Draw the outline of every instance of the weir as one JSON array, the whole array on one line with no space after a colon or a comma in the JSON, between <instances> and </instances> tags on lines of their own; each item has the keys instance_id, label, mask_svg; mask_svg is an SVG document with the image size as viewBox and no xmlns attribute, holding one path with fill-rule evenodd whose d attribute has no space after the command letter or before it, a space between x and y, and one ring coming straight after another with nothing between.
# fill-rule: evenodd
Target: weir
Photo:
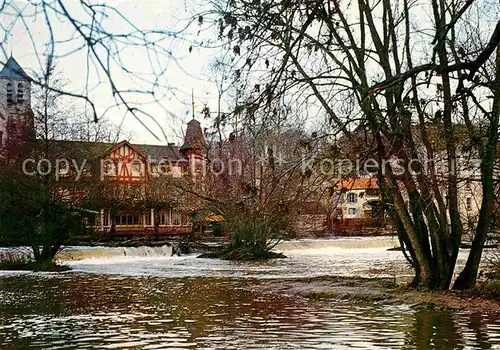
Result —
<instances>
[{"instance_id":1,"label":"weir","mask_svg":"<svg viewBox=\"0 0 500 350\"><path fill-rule=\"evenodd\" d=\"M344 238L322 239L310 239L286 241L277 245L275 249L281 251L312 249L326 249L330 248L351 249L383 248L392 248L399 247L399 242L397 237L387 236L381 237L354 237Z\"/></svg>"},{"instance_id":2,"label":"weir","mask_svg":"<svg viewBox=\"0 0 500 350\"><path fill-rule=\"evenodd\" d=\"M63 250L57 257L60 260L65 261L91 259L108 259L128 257L129 258L135 258L172 257L173 248L172 245L164 245L157 247L143 246L139 247L69 247Z\"/></svg>"},{"instance_id":3,"label":"weir","mask_svg":"<svg viewBox=\"0 0 500 350\"><path fill-rule=\"evenodd\" d=\"M282 242L275 247L274 250L285 252L322 249L343 250L355 250L376 248L385 249L393 248L400 245L396 237L357 237L326 239L310 239L286 241ZM80 260L92 258L109 258L109 259L126 257L133 258L146 258L169 257L175 255L173 245L164 245L159 247L151 247L147 246L135 247L66 247L58 256L59 259L64 261L71 260Z\"/></svg>"}]
</instances>

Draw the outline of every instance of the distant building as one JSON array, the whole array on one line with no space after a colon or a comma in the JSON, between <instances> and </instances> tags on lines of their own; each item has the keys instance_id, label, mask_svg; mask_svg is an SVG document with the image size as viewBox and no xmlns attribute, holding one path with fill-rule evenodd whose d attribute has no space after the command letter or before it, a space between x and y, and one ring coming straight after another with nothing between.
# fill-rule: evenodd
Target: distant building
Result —
<instances>
[{"instance_id":1,"label":"distant building","mask_svg":"<svg viewBox=\"0 0 500 350\"><path fill-rule=\"evenodd\" d=\"M0 71L0 150L5 148L8 144L21 146L21 143L25 143L27 138L34 138L34 115L31 106L31 80L13 57L10 57L4 66Z\"/></svg>"},{"instance_id":2,"label":"distant building","mask_svg":"<svg viewBox=\"0 0 500 350\"><path fill-rule=\"evenodd\" d=\"M167 201L168 193L163 193L159 186L154 194L149 185L163 175L173 179L183 179L188 183L201 182L205 165L204 154L206 150L205 139L199 122L194 119L188 122L184 143L180 148L172 143L165 145L133 144L125 140L118 143L69 141L65 140L34 140L34 116L31 106L31 80L15 59L11 56L0 72L0 158L6 158L8 153L20 149L28 143L32 153L58 161L63 164L66 159L69 165L58 168L58 176L61 180L56 195L63 196L74 203L79 203L91 192L100 191L102 200L87 210L89 216L86 220L89 227L97 231L119 233L142 233L146 232L167 233L188 233L192 230L188 214L200 203L193 200L187 206L177 201L174 194ZM85 161L84 178L79 181L74 181L77 170L72 163L73 159L79 166ZM112 206L112 202L125 199L126 205ZM44 151L38 151L43 143Z\"/></svg>"},{"instance_id":3,"label":"distant building","mask_svg":"<svg viewBox=\"0 0 500 350\"><path fill-rule=\"evenodd\" d=\"M178 195L163 187L158 182L161 173L166 174L168 178L186 181L188 189L201 191L205 189L228 186L229 180L223 176L216 182L207 180L207 147L200 123L194 119L188 122L183 144L179 147L172 143L165 145L135 144L125 140L118 143L67 141L54 140L45 145L52 159L68 159L69 167L59 169L59 177L70 183L76 173L70 160L77 160L80 164L85 159L89 161L84 171L86 179L67 187L62 180L59 192L77 204L91 191L97 191L102 198L89 209L88 225L98 231L115 233L126 232L184 233L191 232L188 212L203 208L202 201L193 197L183 203L177 199ZM377 179L369 174L356 178L347 178L333 185L325 179L315 195L306 199L297 210L297 229L302 234L324 232L339 228L351 228L384 227L389 224ZM14 58L10 57L0 72L0 158L12 158L24 148L28 147L36 151L42 141L34 138L34 116L31 106L31 79ZM473 227L476 222L481 204L482 195L478 160L469 155L465 166L458 175L459 207L464 227ZM243 166L252 170L238 181L246 181L249 188L259 186L261 180L255 164L247 165L252 159L242 145L235 141L233 134L228 143L211 151L229 162L235 154L243 160ZM345 149L354 156L363 150L363 144L358 138L368 136L359 134L356 138L345 140ZM323 191L331 188L331 194L326 200ZM121 205L116 205L117 198L122 199Z\"/></svg>"},{"instance_id":4,"label":"distant building","mask_svg":"<svg viewBox=\"0 0 500 350\"><path fill-rule=\"evenodd\" d=\"M353 228L380 227L385 224L385 218L383 209L382 200L378 184L377 179L372 177L366 178L350 178L339 181L335 186L334 199L334 208L329 226L332 228Z\"/></svg>"}]
</instances>

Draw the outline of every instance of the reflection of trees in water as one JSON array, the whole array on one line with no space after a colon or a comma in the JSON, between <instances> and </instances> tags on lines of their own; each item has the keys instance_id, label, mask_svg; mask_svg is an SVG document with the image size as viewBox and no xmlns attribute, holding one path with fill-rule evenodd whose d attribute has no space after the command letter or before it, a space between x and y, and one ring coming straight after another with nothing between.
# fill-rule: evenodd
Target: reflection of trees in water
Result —
<instances>
[{"instance_id":1,"label":"reflection of trees in water","mask_svg":"<svg viewBox=\"0 0 500 350\"><path fill-rule=\"evenodd\" d=\"M472 314L468 316L468 327L474 332L475 336L478 346L482 349L491 349L492 347L488 334L485 331L486 327L485 316L479 313L475 313L477 314ZM493 320L488 320L488 323L492 321Z\"/></svg>"},{"instance_id":2,"label":"reflection of trees in water","mask_svg":"<svg viewBox=\"0 0 500 350\"><path fill-rule=\"evenodd\" d=\"M274 297L258 298L252 293L241 290L241 282L226 278L181 278L177 279L137 277L107 277L87 275L81 275L76 278L53 278L19 277L2 279L0 293L12 295L12 303L0 303L0 319L26 317L30 315L45 315L51 317L78 315L90 315L86 323L91 327L99 327L99 321L92 316L115 314L137 314L134 318L123 320L112 320L113 323L122 323L125 329L142 329L149 332L176 332L181 329L189 331L181 334L190 340L216 333L233 332L236 327L258 327L258 323L273 319L278 315L287 318L287 323L295 323L299 328L302 321L298 315L301 311L300 302L292 298ZM159 324L155 321L170 319L171 322ZM58 327L73 329L69 323Z\"/></svg>"},{"instance_id":3,"label":"reflection of trees in water","mask_svg":"<svg viewBox=\"0 0 500 350\"><path fill-rule=\"evenodd\" d=\"M405 348L428 349L463 349L466 342L468 346L472 343L482 349L491 349L490 339L486 331L486 324L494 321L492 320L485 320L485 316L480 314L462 315L457 315L455 312L443 310L435 310L430 305L429 307L420 309L415 313L413 322L407 334L405 342Z\"/></svg>"},{"instance_id":4,"label":"reflection of trees in water","mask_svg":"<svg viewBox=\"0 0 500 350\"><path fill-rule=\"evenodd\" d=\"M466 345L486 349L492 348L490 341L499 342L488 330L488 325L495 324L498 320L479 314L457 314L456 312L423 308L416 310L393 308L382 303L357 303L348 301L322 300L310 301L291 296L252 293L246 290L257 284L262 284L257 290L265 290L266 284L262 281L225 278L188 278L134 277L70 274L55 278L35 276L20 276L0 279L0 326L17 321L15 329L9 328L10 346L25 349L31 341L39 340L48 344L64 335L69 342L86 334L106 338L105 333L118 329L129 335L131 339L140 334L170 334L190 342L209 337L227 337L223 342L238 348L247 341L263 344L276 340L269 338L284 326L282 342L303 341L307 344L323 335L336 344L357 346L368 343L386 348L390 344L400 346L404 336L404 349L463 349ZM31 333L30 337L21 337L18 332ZM0 329L0 349L3 334ZM37 322L24 322L34 318Z\"/></svg>"},{"instance_id":5,"label":"reflection of trees in water","mask_svg":"<svg viewBox=\"0 0 500 350\"><path fill-rule=\"evenodd\" d=\"M414 315L414 320L406 339L405 344L408 348L427 349L463 349L464 343L461 333L455 323L454 316L452 312L442 310L438 311L434 310L431 307L418 309Z\"/></svg>"}]
</instances>

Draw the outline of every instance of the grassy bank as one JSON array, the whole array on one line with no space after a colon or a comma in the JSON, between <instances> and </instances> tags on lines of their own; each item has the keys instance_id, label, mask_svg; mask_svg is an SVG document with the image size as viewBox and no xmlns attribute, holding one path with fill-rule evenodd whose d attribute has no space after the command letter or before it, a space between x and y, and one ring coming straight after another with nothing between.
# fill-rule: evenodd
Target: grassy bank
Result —
<instances>
[{"instance_id":1,"label":"grassy bank","mask_svg":"<svg viewBox=\"0 0 500 350\"><path fill-rule=\"evenodd\" d=\"M426 307L469 311L500 315L500 294L487 293L479 287L474 290L462 292L447 291L443 292L420 291L407 288L406 285L396 285L392 279L384 278L368 278L324 276L320 277L271 280L260 283L253 292L266 294L293 295L314 300L338 300L351 303L382 303L396 305L408 305L413 308Z\"/></svg>"}]
</instances>

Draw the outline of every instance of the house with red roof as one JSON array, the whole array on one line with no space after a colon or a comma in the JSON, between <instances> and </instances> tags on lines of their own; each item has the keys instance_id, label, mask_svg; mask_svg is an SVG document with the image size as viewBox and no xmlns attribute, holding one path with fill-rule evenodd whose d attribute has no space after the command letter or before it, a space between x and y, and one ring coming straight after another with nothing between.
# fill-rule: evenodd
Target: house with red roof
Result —
<instances>
[{"instance_id":1,"label":"house with red roof","mask_svg":"<svg viewBox=\"0 0 500 350\"><path fill-rule=\"evenodd\" d=\"M385 224L385 217L383 209L383 204L377 178L368 177L366 178L349 178L341 180L334 186L335 190L335 200L333 213L328 226L332 229L339 228L351 228L380 227Z\"/></svg>"}]
</instances>

